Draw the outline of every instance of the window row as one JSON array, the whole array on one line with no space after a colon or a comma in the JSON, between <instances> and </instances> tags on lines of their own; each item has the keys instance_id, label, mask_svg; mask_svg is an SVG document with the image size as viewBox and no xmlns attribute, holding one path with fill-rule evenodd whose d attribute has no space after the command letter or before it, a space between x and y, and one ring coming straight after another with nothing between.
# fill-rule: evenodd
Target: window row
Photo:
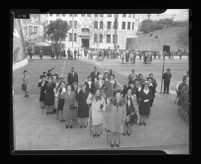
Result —
<instances>
[{"instance_id":1,"label":"window row","mask_svg":"<svg viewBox=\"0 0 201 164\"><path fill-rule=\"evenodd\" d=\"M98 43L103 43L103 35L101 34L97 35L99 34L94 34L94 41L95 43L100 42ZM74 38L72 34L73 33L69 33L69 42L72 42L73 39L75 43L76 41L77 43L77 35L78 34L74 33ZM106 39L106 43L111 43L111 39L112 35L108 34L107 33ZM113 42L114 44L116 40L116 44L118 40L118 35L114 36L116 35L113 35Z\"/></svg>"},{"instance_id":2,"label":"window row","mask_svg":"<svg viewBox=\"0 0 201 164\"><path fill-rule=\"evenodd\" d=\"M135 14L122 14L123 19L124 18L128 17L129 18L133 18L131 17L135 18ZM104 14L94 14L93 13L94 17L100 17L98 16L103 17L104 17ZM92 14L81 14L81 17L86 17L84 16L91 17ZM68 14L56 14L56 17L60 17L60 16L64 17ZM70 14L68 15L71 17L74 15L74 17L78 17L76 16L80 14ZM107 17L112 17L112 15L115 16L115 14L107 14ZM50 14L50 16L53 16L53 14Z\"/></svg>"},{"instance_id":3,"label":"window row","mask_svg":"<svg viewBox=\"0 0 201 164\"><path fill-rule=\"evenodd\" d=\"M130 29L134 30L134 22L132 22L132 28L131 26L131 22L127 22L127 30L132 30ZM111 29L112 27L112 22L107 22L107 29ZM113 29L118 29L118 24L119 23L115 22L113 24ZM122 28L120 29L125 30L126 30L126 22L122 22ZM97 29L98 29L98 21L95 21L94 24L94 28ZM103 22L101 22L103 21L99 22L99 28L102 29L103 29Z\"/></svg>"},{"instance_id":4,"label":"window row","mask_svg":"<svg viewBox=\"0 0 201 164\"><path fill-rule=\"evenodd\" d=\"M103 43L103 35L101 34L97 35L99 34L94 34L94 41L95 43L100 42L98 43ZM113 35L108 34L107 33L106 39L106 43L111 43L111 36ZM118 40L118 35L115 36L114 34L113 37L113 42L114 44L116 40L116 44Z\"/></svg>"},{"instance_id":5,"label":"window row","mask_svg":"<svg viewBox=\"0 0 201 164\"><path fill-rule=\"evenodd\" d=\"M134 22L132 22L132 28L131 26L131 22L127 22L127 30L132 30L130 29L134 30ZM112 27L112 22L108 21L107 24L107 29L111 29ZM99 29L104 29L104 25L102 21L100 21L99 24ZM117 22L113 22L113 29L118 29L118 24ZM126 30L126 22L122 22L122 28L121 28L122 30ZM94 24L94 28L97 29L98 29L98 21L95 21ZM73 25L73 22L71 21L69 21L69 27L71 28L73 27L72 23ZM78 25L77 21L74 21L74 26L75 29L77 29L77 23ZM50 21L51 24L53 21Z\"/></svg>"}]
</instances>

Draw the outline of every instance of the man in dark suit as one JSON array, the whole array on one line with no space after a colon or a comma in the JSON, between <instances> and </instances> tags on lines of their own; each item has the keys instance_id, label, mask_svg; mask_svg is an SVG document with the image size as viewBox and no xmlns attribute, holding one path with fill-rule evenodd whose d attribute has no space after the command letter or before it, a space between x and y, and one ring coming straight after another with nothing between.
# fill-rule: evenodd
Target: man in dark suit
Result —
<instances>
[{"instance_id":1,"label":"man in dark suit","mask_svg":"<svg viewBox=\"0 0 201 164\"><path fill-rule=\"evenodd\" d=\"M91 71L90 77L91 75L91 80L93 84L95 83L95 79L98 80L98 75L99 77L100 72L97 71L97 67L94 67L94 71L92 73Z\"/></svg>"},{"instance_id":2,"label":"man in dark suit","mask_svg":"<svg viewBox=\"0 0 201 164\"><path fill-rule=\"evenodd\" d=\"M168 95L169 93L170 80L172 76L173 75L169 72L172 71L168 68L167 70L168 71L163 74L164 86L164 90L163 94L167 93Z\"/></svg>"},{"instance_id":3,"label":"man in dark suit","mask_svg":"<svg viewBox=\"0 0 201 164\"><path fill-rule=\"evenodd\" d=\"M128 80L128 84L129 86L132 82L134 85L134 81L136 77L135 70L133 68L131 74L129 74Z\"/></svg>"},{"instance_id":4,"label":"man in dark suit","mask_svg":"<svg viewBox=\"0 0 201 164\"><path fill-rule=\"evenodd\" d=\"M78 83L78 75L75 71L74 73L74 66L73 68L72 66L71 71L72 72L68 73L68 77L67 82L68 80L68 84L72 85L74 82Z\"/></svg>"}]
</instances>

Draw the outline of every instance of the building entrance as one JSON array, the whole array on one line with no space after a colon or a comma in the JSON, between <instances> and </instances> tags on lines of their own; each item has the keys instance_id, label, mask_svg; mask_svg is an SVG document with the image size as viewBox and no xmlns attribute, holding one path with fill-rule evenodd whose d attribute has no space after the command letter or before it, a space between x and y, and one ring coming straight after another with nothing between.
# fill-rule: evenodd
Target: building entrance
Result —
<instances>
[{"instance_id":1,"label":"building entrance","mask_svg":"<svg viewBox=\"0 0 201 164\"><path fill-rule=\"evenodd\" d=\"M82 48L89 48L89 39L81 39L82 41Z\"/></svg>"}]
</instances>

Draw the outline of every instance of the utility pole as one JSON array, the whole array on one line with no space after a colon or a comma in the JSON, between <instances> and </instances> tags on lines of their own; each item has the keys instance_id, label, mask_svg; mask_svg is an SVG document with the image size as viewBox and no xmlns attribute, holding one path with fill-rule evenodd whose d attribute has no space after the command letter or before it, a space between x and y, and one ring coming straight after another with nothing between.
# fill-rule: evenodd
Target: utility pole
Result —
<instances>
[{"instance_id":1,"label":"utility pole","mask_svg":"<svg viewBox=\"0 0 201 164\"><path fill-rule=\"evenodd\" d=\"M165 58L163 58L163 61L162 74L161 85L160 92L162 95L162 86L163 80L164 68L165 62ZM163 56L164 54L165 56L164 52L165 54L164 50L162 53L162 58Z\"/></svg>"}]
</instances>

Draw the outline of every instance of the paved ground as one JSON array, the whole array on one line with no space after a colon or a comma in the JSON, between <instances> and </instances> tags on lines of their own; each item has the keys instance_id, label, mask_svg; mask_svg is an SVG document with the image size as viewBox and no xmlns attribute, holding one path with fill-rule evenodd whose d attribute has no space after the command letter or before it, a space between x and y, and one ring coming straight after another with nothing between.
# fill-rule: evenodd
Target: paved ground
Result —
<instances>
[{"instance_id":1,"label":"paved ground","mask_svg":"<svg viewBox=\"0 0 201 164\"><path fill-rule=\"evenodd\" d=\"M82 61L76 61L60 60L56 61L48 60L34 60L33 62L22 68L14 72L14 87L15 91L14 102L14 123L16 150L73 150L110 149L106 142L106 136L105 132L100 138L94 138L90 136L89 129L81 129L78 127L71 129L65 129L65 125L58 120L56 120L56 115L46 115L45 112L40 109L38 100L39 98L37 84L38 78L40 73L54 66L59 73L64 70L64 77L67 77L67 72L69 72L72 65L76 66L76 71L78 72L80 81L83 81L92 69L94 65L98 66L101 72L110 68L114 70L117 77L121 83L126 83L128 74L133 66L132 64L120 65L118 60L116 61L92 62L88 60ZM157 92L154 105L152 108L150 117L147 126L135 126L133 129L134 133L130 137L126 136L122 136L121 143L121 148L117 149L130 149L134 150L139 149L162 149L169 153L182 153L187 154L189 145L189 127L181 120L177 114L177 106L173 102L175 98L175 94L163 95ZM32 73L31 78L31 94L29 98L24 98L21 94L20 88L21 80L21 73L23 69L27 69ZM172 82L175 81L180 80L182 76L188 69L188 65L186 60L176 60L167 62L173 70L174 69ZM145 73L148 74L151 70L156 77L160 79L161 71L161 63L156 61L157 64L152 63L151 65L144 65L140 62L134 66L137 72ZM63 67L65 63L65 68Z\"/></svg>"}]
</instances>

